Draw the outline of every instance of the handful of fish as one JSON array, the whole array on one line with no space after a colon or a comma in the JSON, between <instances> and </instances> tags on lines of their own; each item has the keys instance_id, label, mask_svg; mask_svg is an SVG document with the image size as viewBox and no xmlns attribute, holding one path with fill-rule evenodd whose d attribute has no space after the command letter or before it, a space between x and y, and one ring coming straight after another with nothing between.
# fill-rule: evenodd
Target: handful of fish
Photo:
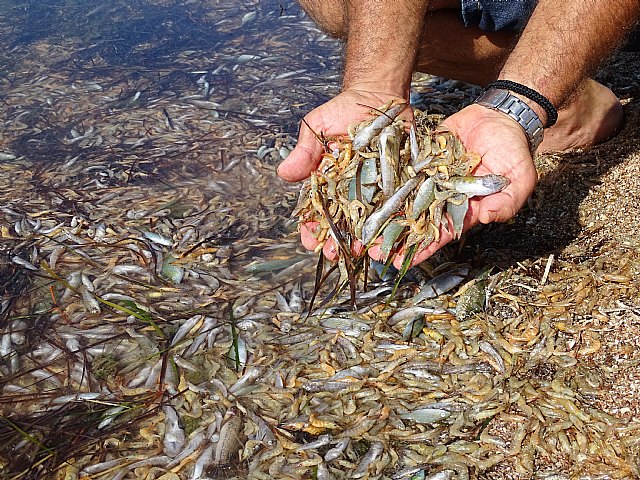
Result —
<instances>
[{"instance_id":1,"label":"handful of fish","mask_svg":"<svg viewBox=\"0 0 640 480\"><path fill-rule=\"evenodd\" d=\"M399 250L415 246L420 250L439 238L442 225L456 237L460 237L471 197L489 195L503 190L510 182L507 178L497 175L472 176L472 173L482 160L477 153L467 152L459 139L451 132L437 125L442 116L428 115L416 111L416 123L407 134L403 120L397 116L408 106L402 103L382 106L378 117L349 127L349 138L330 139L337 147L325 153L318 167L303 185L293 216L298 218L300 224L314 222L319 225L314 231L319 251L330 236L340 245L344 240L347 251L351 251L351 245L356 239L368 248L377 237L382 236L381 250L385 259Z\"/></svg>"}]
</instances>

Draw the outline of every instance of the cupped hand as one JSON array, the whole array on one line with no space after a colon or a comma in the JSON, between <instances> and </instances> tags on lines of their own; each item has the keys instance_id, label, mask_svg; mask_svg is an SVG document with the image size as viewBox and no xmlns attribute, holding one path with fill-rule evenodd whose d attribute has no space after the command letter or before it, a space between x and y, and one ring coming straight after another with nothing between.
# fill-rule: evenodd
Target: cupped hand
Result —
<instances>
[{"instance_id":1,"label":"cupped hand","mask_svg":"<svg viewBox=\"0 0 640 480\"><path fill-rule=\"evenodd\" d=\"M306 179L317 166L321 159L324 152L324 147L317 137L328 138L347 135L347 129L350 124L371 118L371 108L378 108L391 100L404 101L401 96L391 93L373 92L352 88L344 91L332 99L308 113L301 124L297 145L279 166L277 172L280 177L286 181L295 182ZM409 114L411 109L407 109L405 116Z\"/></svg>"},{"instance_id":2,"label":"cupped hand","mask_svg":"<svg viewBox=\"0 0 640 480\"><path fill-rule=\"evenodd\" d=\"M503 191L484 197L470 198L469 207L464 223L464 231L480 223L487 224L495 221L502 222L509 220L521 209L534 189L537 181L537 174L524 130L513 120L504 114L479 105L473 104L446 119L443 125L459 137L467 151L474 152L481 156L481 164L474 170L473 175L499 174L508 178L511 182ZM446 244L453 240L453 233L442 227L439 241L432 243L422 250L417 252L412 261L413 266L425 260ZM394 266L400 269L404 260L404 253L402 249L393 260ZM375 256L378 250L370 249L370 255Z\"/></svg>"},{"instance_id":3,"label":"cupped hand","mask_svg":"<svg viewBox=\"0 0 640 480\"><path fill-rule=\"evenodd\" d=\"M496 221L506 221L512 218L526 202L537 181L537 175L525 132L516 122L503 114L474 104L446 119L443 125L459 137L467 151L479 154L483 160L473 173L478 176L492 173L508 177L511 183L505 190L485 197L470 198L469 207L464 224L464 232L479 223L487 224ZM319 136L320 132L326 137L345 135L350 123L370 118L369 106L379 106L392 99L400 97L357 91L346 91L309 113L301 126L299 139L296 147L278 169L279 177L289 181L299 181L305 179L318 164L324 151L322 145L308 127L312 128ZM442 226L439 240L430 244L415 254L411 266L421 263L454 238L453 233ZM314 250L318 244L312 233L318 224L308 223L301 226L301 239L303 246L309 250ZM337 247L331 238L325 242L322 251L327 258L334 259L338 254ZM379 247L380 238L367 251L374 260L382 257ZM404 252L402 248L393 258L393 265L400 269L404 261ZM354 241L354 255L361 254L362 244Z\"/></svg>"},{"instance_id":4,"label":"cupped hand","mask_svg":"<svg viewBox=\"0 0 640 480\"><path fill-rule=\"evenodd\" d=\"M345 90L331 100L308 113L301 124L297 145L279 166L277 172L280 177L286 181L295 182L306 179L321 161L324 148L318 137L324 139L347 135L347 129L350 124L372 118L371 110L379 107L392 100L398 102L406 102L401 95L355 88ZM312 232L319 224L310 222L300 226L301 243L307 250L315 250L318 243ZM337 247L333 239L328 238L323 245L323 253L330 260L335 259L338 254ZM362 248L361 242L355 240L352 246L354 255L359 255ZM412 110L408 107L402 115L410 121L412 118Z\"/></svg>"}]
</instances>

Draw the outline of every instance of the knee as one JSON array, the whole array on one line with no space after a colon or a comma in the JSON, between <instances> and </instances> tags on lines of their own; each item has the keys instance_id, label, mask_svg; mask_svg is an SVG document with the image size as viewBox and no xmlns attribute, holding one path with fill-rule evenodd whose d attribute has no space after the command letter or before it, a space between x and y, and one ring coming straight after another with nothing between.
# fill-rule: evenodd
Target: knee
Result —
<instances>
[{"instance_id":1,"label":"knee","mask_svg":"<svg viewBox=\"0 0 640 480\"><path fill-rule=\"evenodd\" d=\"M307 14L322 30L333 37L342 38L345 36L345 15L344 13L345 5L343 0L299 0L299 4Z\"/></svg>"}]
</instances>

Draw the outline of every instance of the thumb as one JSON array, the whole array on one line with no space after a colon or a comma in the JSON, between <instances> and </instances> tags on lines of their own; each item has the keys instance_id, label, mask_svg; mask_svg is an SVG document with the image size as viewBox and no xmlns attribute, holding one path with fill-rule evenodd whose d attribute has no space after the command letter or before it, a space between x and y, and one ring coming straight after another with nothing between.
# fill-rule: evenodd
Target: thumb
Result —
<instances>
[{"instance_id":1,"label":"thumb","mask_svg":"<svg viewBox=\"0 0 640 480\"><path fill-rule=\"evenodd\" d=\"M285 160L282 161L277 170L278 175L284 180L294 182L300 181L306 179L317 166L324 152L324 148L308 127L303 123L301 127L297 145L290 153Z\"/></svg>"}]
</instances>

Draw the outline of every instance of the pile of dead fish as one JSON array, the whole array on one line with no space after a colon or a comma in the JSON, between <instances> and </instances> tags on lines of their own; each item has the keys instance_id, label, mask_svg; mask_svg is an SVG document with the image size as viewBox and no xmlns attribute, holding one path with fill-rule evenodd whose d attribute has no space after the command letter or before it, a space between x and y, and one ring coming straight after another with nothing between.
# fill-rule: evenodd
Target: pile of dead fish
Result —
<instances>
[{"instance_id":1,"label":"pile of dead fish","mask_svg":"<svg viewBox=\"0 0 640 480\"><path fill-rule=\"evenodd\" d=\"M431 272L413 269L389 303L393 282L378 279L356 297L357 311L350 310L349 298L334 298L332 304L305 312L314 282L294 272L313 270L314 257L285 255L295 247L267 241L251 245L271 255L234 265L234 256L242 253L242 241L233 246L186 247L178 237L148 230L124 236L84 224L57 226L24 219L22 239L12 227L13 254L6 262L14 272L33 273L31 304L3 302L5 318L2 336L2 414L17 428L5 430L24 460L54 459L53 447L65 447L69 453L58 468L58 474L86 478L304 478L429 478L466 479L509 463L518 474L561 477L556 462L588 479L619 471L618 478L637 476L637 424L622 421L592 406L604 380L587 362L600 348L600 339L580 325L550 316L533 293L540 289L539 280L512 273L471 272L467 266L446 264ZM530 298L508 292L522 285L530 288ZM29 422L39 427L22 436ZM16 466L11 458L1 458L5 466Z\"/></svg>"}]
</instances>

